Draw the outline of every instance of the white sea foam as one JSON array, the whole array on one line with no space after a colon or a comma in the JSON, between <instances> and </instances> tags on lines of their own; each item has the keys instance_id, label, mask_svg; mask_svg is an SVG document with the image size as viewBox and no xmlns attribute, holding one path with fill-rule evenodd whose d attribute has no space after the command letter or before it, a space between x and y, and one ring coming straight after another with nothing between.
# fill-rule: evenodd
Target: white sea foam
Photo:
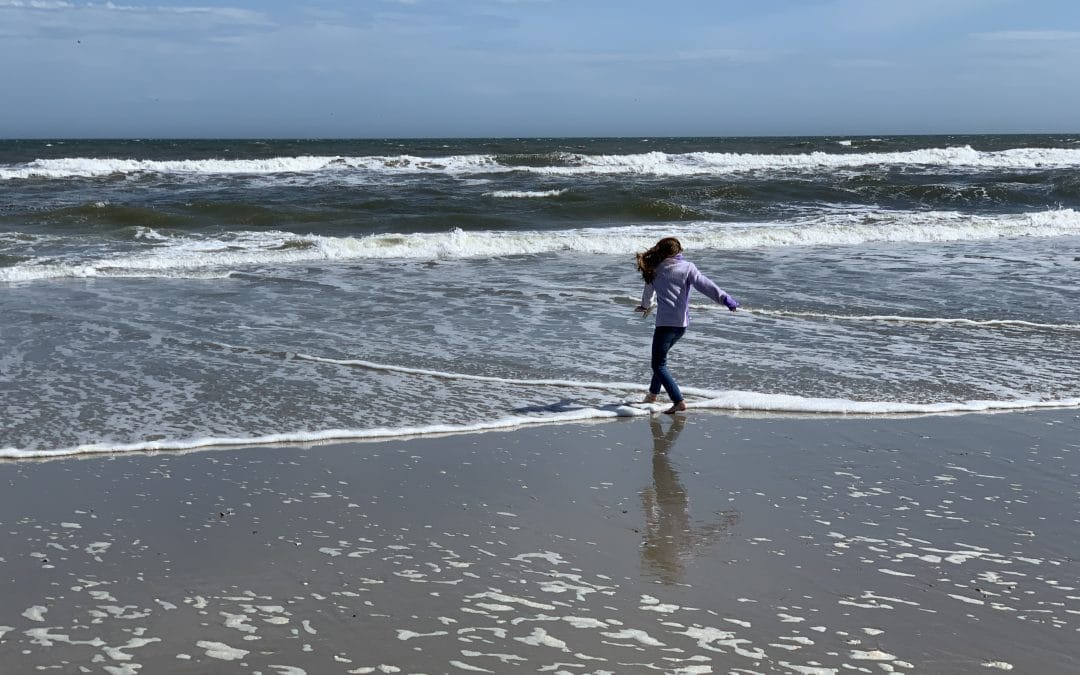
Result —
<instances>
[{"instance_id":1,"label":"white sea foam","mask_svg":"<svg viewBox=\"0 0 1080 675\"><path fill-rule=\"evenodd\" d=\"M230 277L232 271L204 271L196 269L176 269L165 267L155 268L147 266L140 268L123 269L111 265L81 264L47 264L0 268L0 282L24 282L63 278L139 278L212 279L225 279Z\"/></svg>"},{"instance_id":2,"label":"white sea foam","mask_svg":"<svg viewBox=\"0 0 1080 675\"><path fill-rule=\"evenodd\" d=\"M564 194L569 190L565 189L552 189L554 190L536 191L500 190L485 193L485 196L489 196L495 198L537 198L556 197Z\"/></svg>"},{"instance_id":3,"label":"white sea foam","mask_svg":"<svg viewBox=\"0 0 1080 675\"><path fill-rule=\"evenodd\" d=\"M747 311L753 314L769 316L818 319L836 321L858 321L896 323L941 324L989 328L1011 327L1016 328L1031 328L1049 330L1080 331L1080 324L1061 324L1034 322L1021 320L987 319L982 320L950 317L915 317L892 315L843 315L809 312L801 312L778 310L753 309ZM706 308L711 306L701 306Z\"/></svg>"},{"instance_id":4,"label":"white sea foam","mask_svg":"<svg viewBox=\"0 0 1080 675\"><path fill-rule=\"evenodd\" d=\"M99 443L52 449L35 450L12 448L0 448L0 459L48 458L68 455L189 450L218 447L314 443L339 440L373 440L508 429L530 425L572 422L609 417L644 415L649 414L648 410L625 406L615 410L600 410L589 408L558 413L545 417L514 416L488 421L461 425L443 424L420 427L382 427L367 429L331 429L318 431L289 432L247 437L206 437L119 444Z\"/></svg>"},{"instance_id":5,"label":"white sea foam","mask_svg":"<svg viewBox=\"0 0 1080 675\"><path fill-rule=\"evenodd\" d=\"M38 605L35 605L25 610L21 615L32 621L43 622L44 620L44 614L48 611L46 607Z\"/></svg>"},{"instance_id":6,"label":"white sea foam","mask_svg":"<svg viewBox=\"0 0 1080 675\"><path fill-rule=\"evenodd\" d=\"M898 401L857 401L845 399L816 398L782 394L768 394L741 391L713 392L683 388L684 393L706 397L703 401L688 402L689 407L711 409L787 413L805 413L855 415L941 414L1055 408L1080 407L1080 396L1053 400L1034 400L1028 399L955 401L935 403L917 403Z\"/></svg>"},{"instance_id":7,"label":"white sea foam","mask_svg":"<svg viewBox=\"0 0 1080 675\"><path fill-rule=\"evenodd\" d=\"M1008 215L982 216L948 212L889 211L857 214L829 214L782 223L717 223L709 222L550 231L465 231L457 228L441 233L382 234L359 237L334 237L292 234L278 231L229 233L218 238L175 236L139 254L118 254L91 260L42 264L31 262L0 268L0 283L71 277L221 277L221 271L249 265L375 259L448 259L543 254L564 251L595 254L628 255L652 245L659 236L678 236L686 246L699 250L722 250L801 246L838 246L882 242L942 242L984 240L1005 237L1054 237L1080 234L1080 213L1070 208Z\"/></svg>"},{"instance_id":8,"label":"white sea foam","mask_svg":"<svg viewBox=\"0 0 1080 675\"><path fill-rule=\"evenodd\" d=\"M504 164L494 155L453 155L440 157L394 156L289 156L259 159L211 159L149 160L80 157L36 160L28 163L0 166L0 180L37 178L54 179L147 173L190 175L255 175L363 172L380 174L431 173L462 175L509 172L513 171L558 175L593 174L639 174L668 176L714 174L777 170L816 171L826 169L843 169L877 165L1026 170L1054 168L1072 168L1080 166L1080 150L1073 148L1021 148L998 151L978 151L968 145L887 153L831 153L751 154L702 152L675 154L661 152L615 155L589 155L562 153L558 163L550 166L519 166Z\"/></svg>"},{"instance_id":9,"label":"white sea foam","mask_svg":"<svg viewBox=\"0 0 1080 675\"><path fill-rule=\"evenodd\" d=\"M386 427L283 432L256 436L222 436L121 443L94 443L61 448L36 449L8 447L0 449L0 459L43 458L87 454L193 450L217 447L315 443L342 440L375 440L500 430L534 425L567 423L610 418L652 415L654 407L626 403L592 407L587 406L535 416L517 415L468 423L421 426ZM688 407L696 409L763 412L785 414L876 415L913 414L946 414L1013 410L1080 407L1080 397L1051 400L998 400L921 403L897 401L861 401L742 391L718 391L687 387L682 391L689 396ZM547 386L573 387L627 393L640 391L640 383L614 382L579 382L571 380L514 379L419 369L357 360L337 359L298 354L297 358L351 367L358 367L413 375L526 387Z\"/></svg>"},{"instance_id":10,"label":"white sea foam","mask_svg":"<svg viewBox=\"0 0 1080 675\"><path fill-rule=\"evenodd\" d=\"M205 650L207 657L228 661L243 659L250 651L236 648L220 642L203 640L196 643L197 646Z\"/></svg>"},{"instance_id":11,"label":"white sea foam","mask_svg":"<svg viewBox=\"0 0 1080 675\"><path fill-rule=\"evenodd\" d=\"M748 154L703 152L680 154L658 152L630 155L572 155L567 157L571 166L533 167L527 169L540 173L562 175L585 174L641 174L667 176L707 174L724 174L765 170L802 170L845 169L879 165L892 166L915 166L1021 170L1026 169L1065 168L1080 166L1080 152L1075 149L1023 148L1000 151L978 151L968 146L962 146L887 153L830 153L818 152L791 154Z\"/></svg>"},{"instance_id":12,"label":"white sea foam","mask_svg":"<svg viewBox=\"0 0 1080 675\"><path fill-rule=\"evenodd\" d=\"M344 165L341 157L298 156L251 160L231 160L217 159L164 161L105 158L65 158L38 160L21 165L0 167L0 179L93 177L120 174L155 173L199 175L310 173Z\"/></svg>"},{"instance_id":13,"label":"white sea foam","mask_svg":"<svg viewBox=\"0 0 1080 675\"><path fill-rule=\"evenodd\" d=\"M288 156L260 159L207 159L151 160L77 157L73 158L41 159L23 164L0 167L0 179L40 179L83 178L116 175L144 174L148 173L197 176L305 174L365 171L389 174L400 173L436 173L461 174L511 171L510 167L499 165L493 156L469 155L428 158L403 155L353 157L331 156Z\"/></svg>"}]
</instances>

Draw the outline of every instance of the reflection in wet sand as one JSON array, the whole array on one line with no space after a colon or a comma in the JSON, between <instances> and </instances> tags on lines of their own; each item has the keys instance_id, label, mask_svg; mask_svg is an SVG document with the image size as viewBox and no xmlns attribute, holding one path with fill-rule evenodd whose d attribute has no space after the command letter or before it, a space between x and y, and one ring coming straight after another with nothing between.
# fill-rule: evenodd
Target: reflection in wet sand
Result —
<instances>
[{"instance_id":1,"label":"reflection in wet sand","mask_svg":"<svg viewBox=\"0 0 1080 675\"><path fill-rule=\"evenodd\" d=\"M681 581L685 563L701 548L724 536L738 523L739 513L733 510L719 513L719 520L695 528L692 522L687 492L668 457L669 451L675 444L686 423L686 416L676 415L666 432L660 419L655 416L649 421L653 439L652 485L642 490L641 497L645 520L645 541L642 548L642 561L645 571L656 575L664 584L673 584Z\"/></svg>"}]
</instances>

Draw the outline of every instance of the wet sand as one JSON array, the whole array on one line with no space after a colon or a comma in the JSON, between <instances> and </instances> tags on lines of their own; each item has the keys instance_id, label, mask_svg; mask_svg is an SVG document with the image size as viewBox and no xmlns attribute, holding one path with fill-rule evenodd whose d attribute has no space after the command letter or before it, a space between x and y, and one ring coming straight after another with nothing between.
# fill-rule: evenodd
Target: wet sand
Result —
<instances>
[{"instance_id":1,"label":"wet sand","mask_svg":"<svg viewBox=\"0 0 1080 675\"><path fill-rule=\"evenodd\" d=\"M0 463L0 673L469 673L473 672L672 673L1080 672L1080 413L1061 411L899 419L792 419L737 417L706 413L401 441Z\"/></svg>"}]
</instances>

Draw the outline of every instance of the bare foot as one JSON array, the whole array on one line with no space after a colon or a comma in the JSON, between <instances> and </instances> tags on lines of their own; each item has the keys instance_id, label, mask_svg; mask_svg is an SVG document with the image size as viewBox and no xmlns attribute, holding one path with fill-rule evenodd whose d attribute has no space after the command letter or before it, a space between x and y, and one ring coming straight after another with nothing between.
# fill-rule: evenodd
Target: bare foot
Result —
<instances>
[{"instance_id":1,"label":"bare foot","mask_svg":"<svg viewBox=\"0 0 1080 675\"><path fill-rule=\"evenodd\" d=\"M674 404L668 409L663 412L666 414L672 414L684 411L688 408L684 400L680 400L680 401Z\"/></svg>"},{"instance_id":2,"label":"bare foot","mask_svg":"<svg viewBox=\"0 0 1080 675\"><path fill-rule=\"evenodd\" d=\"M657 394L648 393L642 402L647 403L655 403L657 400Z\"/></svg>"}]
</instances>

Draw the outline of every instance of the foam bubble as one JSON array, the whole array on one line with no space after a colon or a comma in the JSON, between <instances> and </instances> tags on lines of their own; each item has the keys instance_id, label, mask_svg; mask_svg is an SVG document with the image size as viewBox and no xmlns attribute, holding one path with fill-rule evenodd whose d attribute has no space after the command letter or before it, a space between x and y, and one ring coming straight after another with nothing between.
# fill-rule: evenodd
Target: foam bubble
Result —
<instances>
[{"instance_id":1,"label":"foam bubble","mask_svg":"<svg viewBox=\"0 0 1080 675\"><path fill-rule=\"evenodd\" d=\"M198 647L205 650L207 657L228 661L243 659L250 652L246 650L235 648L220 642L202 640L195 643Z\"/></svg>"},{"instance_id":2,"label":"foam bubble","mask_svg":"<svg viewBox=\"0 0 1080 675\"><path fill-rule=\"evenodd\" d=\"M853 650L850 655L853 660L886 661L896 660L897 657L891 654L878 650L865 651L859 650Z\"/></svg>"},{"instance_id":3,"label":"foam bubble","mask_svg":"<svg viewBox=\"0 0 1080 675\"><path fill-rule=\"evenodd\" d=\"M534 646L544 646L554 648L563 651L570 651L565 642L548 634L543 628L536 627L528 637L517 637L513 639L529 645Z\"/></svg>"},{"instance_id":4,"label":"foam bubble","mask_svg":"<svg viewBox=\"0 0 1080 675\"><path fill-rule=\"evenodd\" d=\"M45 613L47 612L47 607L36 605L25 610L21 615L32 621L43 622Z\"/></svg>"}]
</instances>

